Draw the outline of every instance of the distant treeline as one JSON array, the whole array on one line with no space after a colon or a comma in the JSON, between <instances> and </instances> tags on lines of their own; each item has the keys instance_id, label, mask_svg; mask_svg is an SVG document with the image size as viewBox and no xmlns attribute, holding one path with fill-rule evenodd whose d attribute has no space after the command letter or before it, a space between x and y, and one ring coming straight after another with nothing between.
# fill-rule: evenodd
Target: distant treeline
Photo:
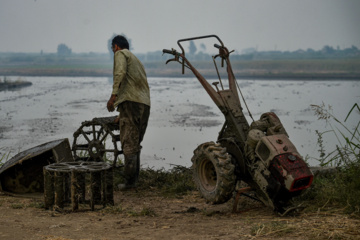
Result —
<instances>
[{"instance_id":1,"label":"distant treeline","mask_svg":"<svg viewBox=\"0 0 360 240\"><path fill-rule=\"evenodd\" d=\"M239 78L292 78L299 79L303 78L307 79L311 78L316 79L330 79L339 78L360 80L360 50L354 46L344 49L334 48L329 46L325 46L320 50L316 51L311 49L292 51L265 51L259 52L254 49L248 49L240 54L232 53L230 57L235 75ZM58 53L0 53L0 76L107 76L112 76L113 53L73 53L65 46L58 48ZM172 62L165 66L165 62L173 56L164 54L160 51L144 53L136 53L136 56L144 63L148 76L157 77L173 77L192 76L191 72L187 70L185 75L181 75L181 65ZM215 70L212 55L199 51L189 51L185 55L201 73L207 77L217 76ZM216 64L220 65L219 58ZM222 76L227 73L221 73Z\"/></svg>"},{"instance_id":2,"label":"distant treeline","mask_svg":"<svg viewBox=\"0 0 360 240\"><path fill-rule=\"evenodd\" d=\"M241 54L235 52L230 55L232 60L266 60L289 59L323 59L346 58L360 58L360 50L355 46L348 48L343 49L337 48L336 49L330 46L325 46L320 50L314 50L310 48L306 50L288 51L258 51L252 48L244 50ZM161 51L156 51L143 54L136 54L142 61L159 61L159 56L163 55ZM194 53L188 52L190 53L186 53L187 58L191 60L203 61L209 59L211 59L211 55L202 52L202 51Z\"/></svg>"},{"instance_id":3,"label":"distant treeline","mask_svg":"<svg viewBox=\"0 0 360 240\"><path fill-rule=\"evenodd\" d=\"M265 60L288 59L323 59L346 58L360 58L360 50L355 46L348 48L342 49L329 46L325 46L320 50L314 50L310 48L306 50L288 51L257 51L253 48L243 50L241 54L235 52L231 54L231 60ZM73 53L65 44L60 44L57 53L43 53L42 51L39 53L22 53L0 52L0 64L23 62L34 62L49 63L75 60L76 61L82 60L87 61L106 61L104 62L112 61L112 53L96 53L92 52L88 53ZM169 57L163 55L162 51L158 50L153 52L141 53L136 54L139 59L144 62L161 61ZM186 52L186 55L190 60L203 61L212 57L208 54L201 51L193 52Z\"/></svg>"}]
</instances>

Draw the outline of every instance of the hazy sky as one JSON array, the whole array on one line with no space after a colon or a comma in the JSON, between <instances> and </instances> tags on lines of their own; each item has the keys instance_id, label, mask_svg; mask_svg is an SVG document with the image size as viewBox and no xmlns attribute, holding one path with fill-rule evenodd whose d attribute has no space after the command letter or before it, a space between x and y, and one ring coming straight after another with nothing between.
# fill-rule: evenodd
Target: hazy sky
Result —
<instances>
[{"instance_id":1,"label":"hazy sky","mask_svg":"<svg viewBox=\"0 0 360 240\"><path fill-rule=\"evenodd\" d=\"M71 48L73 52L107 52L107 40L114 34L124 33L132 40L134 52L144 52L160 50L164 48L178 48L176 43L178 39L213 34L218 35L229 49L240 50L253 47L261 51L278 49L283 51L312 48L319 51L325 44L335 47L346 48L354 45L360 48L360 0L354 0L177 0L17 0L0 0L0 52L56 52L58 44L63 43Z\"/></svg>"}]
</instances>

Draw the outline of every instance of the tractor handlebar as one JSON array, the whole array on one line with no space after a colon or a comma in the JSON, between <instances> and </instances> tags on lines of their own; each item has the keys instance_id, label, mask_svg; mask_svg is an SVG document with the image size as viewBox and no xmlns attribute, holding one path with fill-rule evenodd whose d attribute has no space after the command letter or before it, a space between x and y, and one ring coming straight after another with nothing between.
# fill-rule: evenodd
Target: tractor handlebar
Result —
<instances>
[{"instance_id":1,"label":"tractor handlebar","mask_svg":"<svg viewBox=\"0 0 360 240\"><path fill-rule=\"evenodd\" d=\"M174 51L173 50L163 49L163 53L172 54L174 54Z\"/></svg>"},{"instance_id":2,"label":"tractor handlebar","mask_svg":"<svg viewBox=\"0 0 360 240\"><path fill-rule=\"evenodd\" d=\"M214 44L214 47L219 49L223 46L217 45L219 44Z\"/></svg>"}]
</instances>

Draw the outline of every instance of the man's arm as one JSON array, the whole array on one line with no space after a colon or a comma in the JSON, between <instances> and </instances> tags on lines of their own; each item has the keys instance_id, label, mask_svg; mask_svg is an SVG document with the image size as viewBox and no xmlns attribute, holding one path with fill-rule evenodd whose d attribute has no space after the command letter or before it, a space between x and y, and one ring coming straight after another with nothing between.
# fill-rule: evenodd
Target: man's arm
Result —
<instances>
[{"instance_id":1,"label":"man's arm","mask_svg":"<svg viewBox=\"0 0 360 240\"><path fill-rule=\"evenodd\" d=\"M107 108L109 112L113 112L115 110L114 105L114 104L116 100L117 95L112 94L110 98L107 103Z\"/></svg>"},{"instance_id":2,"label":"man's arm","mask_svg":"<svg viewBox=\"0 0 360 240\"><path fill-rule=\"evenodd\" d=\"M114 105L115 102L117 97L119 86L120 88L121 83L125 77L126 75L127 64L126 59L124 55L121 51L117 51L114 56L114 60L113 79L113 87L112 94L107 104L107 110L111 112L115 110Z\"/></svg>"}]
</instances>

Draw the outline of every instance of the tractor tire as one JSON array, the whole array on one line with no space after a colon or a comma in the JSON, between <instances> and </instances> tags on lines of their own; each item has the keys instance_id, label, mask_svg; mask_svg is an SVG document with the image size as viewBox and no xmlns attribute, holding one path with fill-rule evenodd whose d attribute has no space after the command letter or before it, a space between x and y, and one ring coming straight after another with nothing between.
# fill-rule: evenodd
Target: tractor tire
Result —
<instances>
[{"instance_id":1,"label":"tractor tire","mask_svg":"<svg viewBox=\"0 0 360 240\"><path fill-rule=\"evenodd\" d=\"M236 177L234 171L235 167L231 161L231 157L221 145L213 142L207 142L197 147L194 151L194 155L192 159L193 178L196 185L202 196L208 203L217 204L225 203L231 198L236 185Z\"/></svg>"}]
</instances>

